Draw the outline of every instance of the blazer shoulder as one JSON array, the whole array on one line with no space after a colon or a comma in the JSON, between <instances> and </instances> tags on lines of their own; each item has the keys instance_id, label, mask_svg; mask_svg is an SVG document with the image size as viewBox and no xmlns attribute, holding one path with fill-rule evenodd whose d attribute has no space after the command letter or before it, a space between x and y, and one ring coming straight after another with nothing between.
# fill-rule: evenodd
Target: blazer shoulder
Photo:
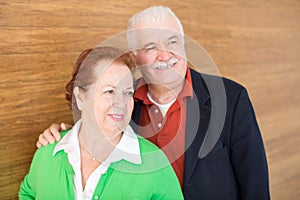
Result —
<instances>
[{"instance_id":1,"label":"blazer shoulder","mask_svg":"<svg viewBox=\"0 0 300 200\"><path fill-rule=\"evenodd\" d=\"M214 75L206 74L197 72L191 69L191 70L193 85L194 86L200 81L207 92L208 90L208 84L214 85L214 84L218 82L222 84L223 85L227 96L234 96L238 95L238 96L244 91L246 91L246 88L241 84L233 80L226 77Z\"/></svg>"},{"instance_id":2,"label":"blazer shoulder","mask_svg":"<svg viewBox=\"0 0 300 200\"><path fill-rule=\"evenodd\" d=\"M245 90L247 89L241 84L235 81L225 77L222 77L222 79L224 83L225 88L232 89L236 91L240 91Z\"/></svg>"}]
</instances>

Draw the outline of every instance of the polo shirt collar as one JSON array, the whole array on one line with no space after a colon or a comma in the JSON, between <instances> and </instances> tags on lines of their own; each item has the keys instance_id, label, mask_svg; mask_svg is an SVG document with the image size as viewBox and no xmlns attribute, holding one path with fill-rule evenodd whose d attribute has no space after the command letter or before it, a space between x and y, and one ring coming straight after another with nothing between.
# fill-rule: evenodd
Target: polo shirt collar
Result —
<instances>
[{"instance_id":1,"label":"polo shirt collar","mask_svg":"<svg viewBox=\"0 0 300 200\"><path fill-rule=\"evenodd\" d=\"M154 103L150 101L147 95L148 91L148 88L145 80L143 79L145 78L141 78L138 83L136 89L134 96L134 99L144 101L142 102L146 105L151 105ZM179 94L177 98L177 99L181 99L180 100L186 97L193 97L193 91L191 73L189 67L187 67L185 82L182 89Z\"/></svg>"}]
</instances>

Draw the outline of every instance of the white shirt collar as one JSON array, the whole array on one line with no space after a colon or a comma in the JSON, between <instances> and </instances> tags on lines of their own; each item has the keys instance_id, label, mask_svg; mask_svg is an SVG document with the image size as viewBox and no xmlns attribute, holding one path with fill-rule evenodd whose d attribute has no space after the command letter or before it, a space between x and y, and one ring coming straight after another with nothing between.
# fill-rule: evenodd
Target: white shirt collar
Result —
<instances>
[{"instance_id":1,"label":"white shirt collar","mask_svg":"<svg viewBox=\"0 0 300 200\"><path fill-rule=\"evenodd\" d=\"M124 131L123 135L120 141L117 145L116 147L111 153L106 160L109 163L115 162L123 159L135 164L142 164L141 160L139 142L136 135L131 127L128 125Z\"/></svg>"},{"instance_id":2,"label":"white shirt collar","mask_svg":"<svg viewBox=\"0 0 300 200\"><path fill-rule=\"evenodd\" d=\"M140 153L140 148L138 139L132 128L128 125L124 131L123 135L121 139L115 148L104 162L105 163L109 165L110 163L115 162L116 162L123 159L135 164L140 164L142 163ZM73 127L59 142L54 149L53 153L53 157L59 150L64 150L66 153L73 152L79 155L80 152L74 152L79 150L79 148L75 148L79 146L78 137L78 133L81 126L82 121L80 118Z\"/></svg>"},{"instance_id":3,"label":"white shirt collar","mask_svg":"<svg viewBox=\"0 0 300 200\"><path fill-rule=\"evenodd\" d=\"M78 148L75 148L79 145L78 138L78 134L81 126L82 120L78 120L72 128L58 143L54 149L53 153L53 157L58 151L63 150L67 153L72 152L70 151L74 151Z\"/></svg>"}]
</instances>

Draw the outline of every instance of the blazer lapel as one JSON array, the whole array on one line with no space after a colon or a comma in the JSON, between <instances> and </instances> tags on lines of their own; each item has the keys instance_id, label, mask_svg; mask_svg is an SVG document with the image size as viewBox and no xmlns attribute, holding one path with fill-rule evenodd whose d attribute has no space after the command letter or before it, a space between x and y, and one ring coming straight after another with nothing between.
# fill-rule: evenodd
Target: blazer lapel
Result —
<instances>
[{"instance_id":1,"label":"blazer lapel","mask_svg":"<svg viewBox=\"0 0 300 200\"><path fill-rule=\"evenodd\" d=\"M204 158L208 154L218 141L222 131L226 115L226 105L227 107L226 99L226 95L223 80L221 77L206 75L202 75L198 73L191 69L192 80L193 84L193 88L196 98L191 99L188 101L187 118L186 136L187 140L186 142L185 163L185 181L189 180L196 166L198 159ZM200 113L200 120L198 119L196 111ZM197 110L197 103L199 108Z\"/></svg>"},{"instance_id":2,"label":"blazer lapel","mask_svg":"<svg viewBox=\"0 0 300 200\"><path fill-rule=\"evenodd\" d=\"M193 83L193 87L194 93L193 98L188 99L187 108L186 119L185 154L185 158L184 175L185 183L187 183L191 177L197 164L199 157L200 149L204 140L206 133L207 132L211 114L210 99L206 89L203 84L202 78L200 74L191 70L192 79Z\"/></svg>"},{"instance_id":3,"label":"blazer lapel","mask_svg":"<svg viewBox=\"0 0 300 200\"><path fill-rule=\"evenodd\" d=\"M211 111L210 107L203 105L197 105L198 103L196 98L188 100L188 104L186 116L187 120L186 119L185 154L185 161L184 172L185 182L189 180L195 168L199 158L200 149L207 131L210 119L210 115Z\"/></svg>"}]
</instances>

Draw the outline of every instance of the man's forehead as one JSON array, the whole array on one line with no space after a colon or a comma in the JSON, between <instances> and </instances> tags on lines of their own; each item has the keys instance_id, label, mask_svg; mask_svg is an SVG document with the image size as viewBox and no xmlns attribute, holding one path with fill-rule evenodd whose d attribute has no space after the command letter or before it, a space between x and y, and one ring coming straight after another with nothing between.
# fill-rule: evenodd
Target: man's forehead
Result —
<instances>
[{"instance_id":1,"label":"man's forehead","mask_svg":"<svg viewBox=\"0 0 300 200\"><path fill-rule=\"evenodd\" d=\"M176 39L180 38L180 33L177 31L165 29L146 28L142 29L136 29L135 32L136 39L139 44L145 44L154 42L155 43L162 41L166 41L172 39Z\"/></svg>"},{"instance_id":2,"label":"man's forehead","mask_svg":"<svg viewBox=\"0 0 300 200\"><path fill-rule=\"evenodd\" d=\"M153 20L145 19L141 19L135 23L134 28L140 29L149 28L155 29L159 30L159 29L163 30L164 29L168 30L179 31L180 29L179 25L175 19L171 16L167 16L167 17L160 19Z\"/></svg>"}]
</instances>

